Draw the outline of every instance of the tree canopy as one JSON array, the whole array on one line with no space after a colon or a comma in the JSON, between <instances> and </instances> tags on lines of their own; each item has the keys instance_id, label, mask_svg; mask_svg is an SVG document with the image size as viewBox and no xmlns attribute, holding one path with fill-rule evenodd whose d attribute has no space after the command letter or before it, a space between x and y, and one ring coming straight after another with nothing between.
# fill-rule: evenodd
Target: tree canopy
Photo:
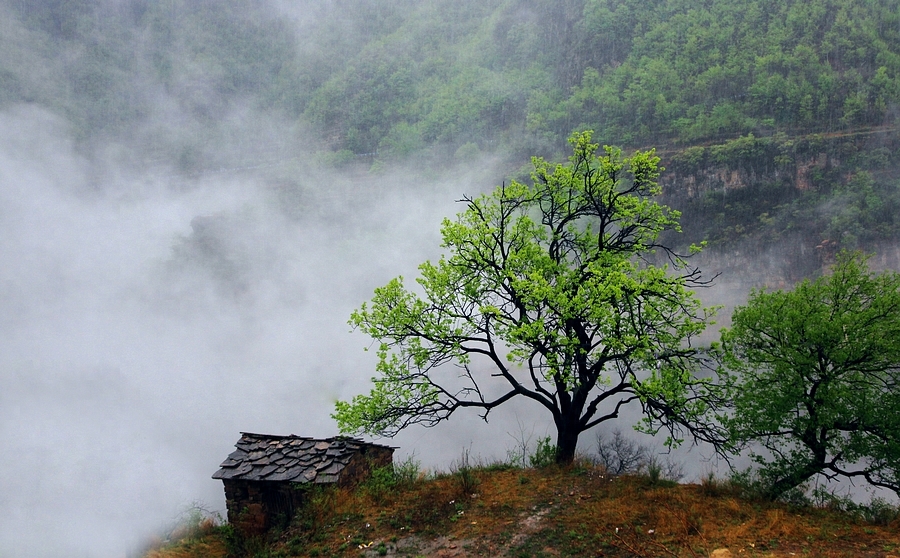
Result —
<instances>
[{"instance_id":1,"label":"tree canopy","mask_svg":"<svg viewBox=\"0 0 900 558\"><path fill-rule=\"evenodd\" d=\"M463 199L466 209L442 225L444 256L436 263L421 264L418 292L406 288L401 277L376 290L374 298L351 315L351 324L378 342L377 373L371 393L338 403L334 415L342 431L392 435L412 424L434 425L461 408L478 408L486 419L491 410L515 397L529 398L549 411L557 430L557 460L572 460L580 433L617 416L622 407L632 403L642 406L646 429L654 431L665 425L673 435L686 429L703 436L703 428L694 423L704 412L704 402L695 389L704 383L693 376L695 352L690 341L706 327L710 314L688 287L702 283L700 272L674 251L658 243L660 232L679 229L679 213L651 199L660 192L658 159L652 150L623 157L620 151L606 146L600 155L587 132L572 135L573 154L568 164L553 164L534 157L531 185L513 181L479 197ZM456 367L458 374L446 374L447 367Z\"/></svg>"},{"instance_id":2,"label":"tree canopy","mask_svg":"<svg viewBox=\"0 0 900 558\"><path fill-rule=\"evenodd\" d=\"M889 272L875 274L869 271L864 257L857 253L841 252L831 274L812 281L803 281L791 292L754 290L746 306L735 309L732 327L722 332L723 375L733 410L724 420L730 439L739 448L755 443L765 450L755 453L765 491L772 499L816 476L856 478L900 492L900 340L900 274Z\"/></svg>"}]
</instances>

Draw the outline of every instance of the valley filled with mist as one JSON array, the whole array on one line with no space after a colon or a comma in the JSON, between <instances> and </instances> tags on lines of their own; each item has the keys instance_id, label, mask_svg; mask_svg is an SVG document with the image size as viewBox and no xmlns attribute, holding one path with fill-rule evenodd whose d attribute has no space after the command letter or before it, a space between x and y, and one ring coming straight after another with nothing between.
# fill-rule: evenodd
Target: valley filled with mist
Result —
<instances>
[{"instance_id":1,"label":"valley filled with mist","mask_svg":"<svg viewBox=\"0 0 900 558\"><path fill-rule=\"evenodd\" d=\"M753 286L785 287L819 274L841 248L870 251L875 269L900 269L900 12L893 0L746 1L604 0L304 0L298 1L0 0L0 384L0 438L8 449L0 473L0 557L123 556L197 502L212 511L225 508L221 483L209 478L243 431L321 437L335 436L334 403L368 390L375 363L367 336L351 331L347 319L377 288L398 275L413 279L421 262L441 257L440 221L463 209L456 201L528 173L530 156L563 161L572 131L593 129L597 141L630 151L655 147L663 162L663 202L682 212L683 233L666 240L680 247L708 239L708 247L695 261L717 284L699 295L709 304L725 304L722 322ZM465 449L488 459L501 458L524 437L548 435L547 419L525 403L498 411L486 426L473 412L431 430L412 429L387 442L431 468L445 467Z\"/></svg>"}]
</instances>

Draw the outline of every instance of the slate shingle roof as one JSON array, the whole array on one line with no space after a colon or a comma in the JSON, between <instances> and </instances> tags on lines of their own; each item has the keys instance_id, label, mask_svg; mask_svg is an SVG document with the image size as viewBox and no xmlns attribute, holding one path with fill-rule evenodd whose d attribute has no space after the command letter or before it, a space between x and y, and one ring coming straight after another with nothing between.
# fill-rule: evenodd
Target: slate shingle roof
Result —
<instances>
[{"instance_id":1,"label":"slate shingle roof","mask_svg":"<svg viewBox=\"0 0 900 558\"><path fill-rule=\"evenodd\" d=\"M237 449L229 455L212 478L226 480L287 481L299 483L315 483L320 484L337 482L340 474L355 454L366 447L386 447L372 444L354 438L338 437L321 440L296 436L278 436L248 433L241 433L241 439L234 445Z\"/></svg>"}]
</instances>

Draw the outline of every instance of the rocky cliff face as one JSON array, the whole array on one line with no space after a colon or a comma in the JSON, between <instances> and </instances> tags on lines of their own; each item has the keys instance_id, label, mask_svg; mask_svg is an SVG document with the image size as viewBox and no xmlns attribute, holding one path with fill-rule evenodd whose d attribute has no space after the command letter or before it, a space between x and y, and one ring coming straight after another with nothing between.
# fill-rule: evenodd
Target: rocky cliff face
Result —
<instances>
[{"instance_id":1,"label":"rocky cliff face","mask_svg":"<svg viewBox=\"0 0 900 558\"><path fill-rule=\"evenodd\" d=\"M820 152L804 155L801 159L782 165L775 164L765 165L763 161L760 169L756 164L739 166L735 168L726 162L711 162L711 166L693 169L679 169L678 162L670 163L674 168L673 172L668 172L662 178L662 182L674 194L688 199L697 198L711 192L727 192L746 189L764 183L777 183L803 191L811 190L817 177L833 168L840 168L841 162L834 153Z\"/></svg>"},{"instance_id":2,"label":"rocky cliff face","mask_svg":"<svg viewBox=\"0 0 900 558\"><path fill-rule=\"evenodd\" d=\"M704 269L722 274L741 284L781 288L822 271L840 249L861 249L875 254L872 267L900 269L897 210L900 205L900 133L894 128L887 127L836 134L791 137L781 134L768 137L745 136L722 144L660 152L665 170L660 178L665 203L682 211L683 234L675 242L709 241L709 247L699 259Z\"/></svg>"}]
</instances>

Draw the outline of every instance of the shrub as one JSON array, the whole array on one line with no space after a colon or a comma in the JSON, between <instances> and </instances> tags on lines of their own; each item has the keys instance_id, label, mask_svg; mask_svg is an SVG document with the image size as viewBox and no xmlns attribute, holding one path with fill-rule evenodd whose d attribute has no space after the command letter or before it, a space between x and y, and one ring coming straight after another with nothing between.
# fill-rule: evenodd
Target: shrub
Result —
<instances>
[{"instance_id":1,"label":"shrub","mask_svg":"<svg viewBox=\"0 0 900 558\"><path fill-rule=\"evenodd\" d=\"M369 478L362 484L362 488L377 502L383 502L387 495L399 487L409 488L421 477L420 462L410 455L406 460L388 466L375 468L371 472Z\"/></svg>"},{"instance_id":2,"label":"shrub","mask_svg":"<svg viewBox=\"0 0 900 558\"><path fill-rule=\"evenodd\" d=\"M872 498L869 503L857 503L845 496L839 496L823 488L819 487L812 492L812 499L816 506L841 511L868 523L879 525L887 525L894 521L900 514L900 507L889 502L879 497Z\"/></svg>"},{"instance_id":3,"label":"shrub","mask_svg":"<svg viewBox=\"0 0 900 558\"><path fill-rule=\"evenodd\" d=\"M682 463L672 460L670 455L663 459L653 453L650 446L638 443L624 436L619 430L615 430L610 438L602 434L598 435L598 464L605 468L608 473L613 475L634 474L644 474L651 485L662 485L678 483L684 476L684 467Z\"/></svg>"},{"instance_id":4,"label":"shrub","mask_svg":"<svg viewBox=\"0 0 900 558\"><path fill-rule=\"evenodd\" d=\"M479 483L479 481L475 474L475 468L470 461L469 450L463 450L462 454L458 461L451 466L451 472L454 476L460 490L464 494L472 494Z\"/></svg>"},{"instance_id":5,"label":"shrub","mask_svg":"<svg viewBox=\"0 0 900 558\"><path fill-rule=\"evenodd\" d=\"M647 458L644 469L646 473L646 477L650 485L657 486L674 486L684 476L682 463L671 460L668 456L665 460L660 460L656 455L652 455Z\"/></svg>"},{"instance_id":6,"label":"shrub","mask_svg":"<svg viewBox=\"0 0 900 558\"><path fill-rule=\"evenodd\" d=\"M393 466L377 467L372 470L369 477L361 484L362 489L378 503L383 503L388 495L395 487L397 483L394 473Z\"/></svg>"},{"instance_id":7,"label":"shrub","mask_svg":"<svg viewBox=\"0 0 900 558\"><path fill-rule=\"evenodd\" d=\"M610 438L601 433L597 436L599 464L603 466L609 474L615 475L630 474L636 474L647 466L650 450L648 446L636 442L624 436L621 431L616 429Z\"/></svg>"},{"instance_id":8,"label":"shrub","mask_svg":"<svg viewBox=\"0 0 900 558\"><path fill-rule=\"evenodd\" d=\"M393 471L395 484L404 487L410 487L416 482L422 479L423 475L421 469L421 464L412 454L404 460L398 463L393 463Z\"/></svg>"},{"instance_id":9,"label":"shrub","mask_svg":"<svg viewBox=\"0 0 900 558\"><path fill-rule=\"evenodd\" d=\"M700 486L703 494L710 497L717 497L725 495L739 495L739 492L731 480L717 478L714 472L710 471L700 479Z\"/></svg>"},{"instance_id":10,"label":"shrub","mask_svg":"<svg viewBox=\"0 0 900 558\"><path fill-rule=\"evenodd\" d=\"M538 439L536 448L529 458L529 461L532 467L541 468L554 464L556 461L556 445L552 443L550 436Z\"/></svg>"}]
</instances>

